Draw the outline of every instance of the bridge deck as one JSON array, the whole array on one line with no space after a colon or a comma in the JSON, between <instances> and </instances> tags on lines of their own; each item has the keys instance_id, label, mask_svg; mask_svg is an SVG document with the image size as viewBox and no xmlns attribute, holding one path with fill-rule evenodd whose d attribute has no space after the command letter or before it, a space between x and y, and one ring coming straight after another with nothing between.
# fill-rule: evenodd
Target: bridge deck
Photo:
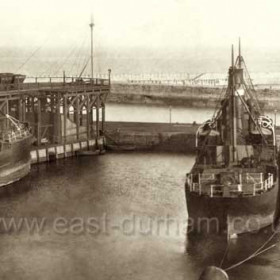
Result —
<instances>
[{"instance_id":1,"label":"bridge deck","mask_svg":"<svg viewBox=\"0 0 280 280\"><path fill-rule=\"evenodd\" d=\"M107 96L110 92L110 79L96 79L80 78L66 81L65 77L58 82L57 78L54 82L50 77L50 81L44 82L40 82L36 79L36 83L15 83L17 84L0 83L0 112L11 115L21 121L27 122L32 128L33 134L36 138L37 147L44 142L51 143L67 143L68 141L79 140L83 138L90 139L94 138L99 140L100 134L104 130L105 118L105 104ZM100 118L100 109L101 113L102 118Z\"/></svg>"}]
</instances>

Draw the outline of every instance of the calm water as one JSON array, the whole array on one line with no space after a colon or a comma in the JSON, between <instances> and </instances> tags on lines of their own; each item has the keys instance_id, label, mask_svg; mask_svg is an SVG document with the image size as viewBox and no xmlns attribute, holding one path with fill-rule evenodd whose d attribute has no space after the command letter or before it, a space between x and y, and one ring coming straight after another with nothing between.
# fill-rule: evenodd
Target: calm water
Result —
<instances>
[{"instance_id":1,"label":"calm water","mask_svg":"<svg viewBox=\"0 0 280 280\"><path fill-rule=\"evenodd\" d=\"M198 123L202 123L212 117L215 109L211 108L210 109L198 108L175 107L161 106L144 105L120 104L108 104L106 107L106 120L111 121L120 121L143 122L149 122L170 123L170 115L172 123L192 123L195 121Z\"/></svg>"},{"instance_id":2,"label":"calm water","mask_svg":"<svg viewBox=\"0 0 280 280\"><path fill-rule=\"evenodd\" d=\"M161 106L145 105L121 104L107 104L106 107L106 120L111 121L119 121L142 122L150 122L169 123L171 118L171 123L193 123L194 121L197 123L202 123L211 118L212 118L215 110L215 108L194 108ZM276 111L276 119L274 111L265 113L274 120L279 127L280 123L280 112Z\"/></svg>"},{"instance_id":3,"label":"calm water","mask_svg":"<svg viewBox=\"0 0 280 280\"><path fill-rule=\"evenodd\" d=\"M218 238L187 238L185 232L187 214L183 188L185 173L190 170L195 157L175 154L129 153L125 154L109 154L99 157L86 157L61 160L56 163L34 166L30 175L22 181L0 190L1 232L0 236L1 258L0 279L130 279L197 280L204 267L212 264L219 265L226 248L225 240ZM229 272L230 279L279 279L278 272L280 268L279 248L275 248ZM268 231L259 234L245 235L231 243L227 257L224 262L223 267L233 264L249 255L271 235ZM14 221L18 228L7 229L3 226L4 222ZM44 222L42 227L31 230L31 221Z\"/></svg>"}]
</instances>

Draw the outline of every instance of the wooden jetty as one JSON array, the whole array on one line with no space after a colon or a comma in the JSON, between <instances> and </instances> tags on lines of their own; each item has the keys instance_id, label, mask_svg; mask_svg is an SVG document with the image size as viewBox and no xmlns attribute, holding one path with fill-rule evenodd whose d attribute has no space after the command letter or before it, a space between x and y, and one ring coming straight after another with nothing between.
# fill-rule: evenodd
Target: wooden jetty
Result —
<instances>
[{"instance_id":1,"label":"wooden jetty","mask_svg":"<svg viewBox=\"0 0 280 280\"><path fill-rule=\"evenodd\" d=\"M108 79L84 78L55 77L41 78L34 78L34 82L0 83L0 109L3 113L11 115L20 121L25 122L31 127L35 142L31 154L33 163L50 160L52 157L59 158L74 155L76 151L96 148L101 149L104 143L105 115L105 107L106 99L111 89L110 74L111 70L108 70Z\"/></svg>"}]
</instances>

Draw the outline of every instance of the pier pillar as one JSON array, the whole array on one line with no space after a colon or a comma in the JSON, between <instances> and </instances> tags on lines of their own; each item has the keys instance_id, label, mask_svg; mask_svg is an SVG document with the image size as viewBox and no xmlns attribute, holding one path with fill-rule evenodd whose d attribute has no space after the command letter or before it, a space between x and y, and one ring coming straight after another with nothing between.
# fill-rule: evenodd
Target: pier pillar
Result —
<instances>
[{"instance_id":1,"label":"pier pillar","mask_svg":"<svg viewBox=\"0 0 280 280\"><path fill-rule=\"evenodd\" d=\"M31 110L34 114L35 110L35 99L33 96L31 99Z\"/></svg>"},{"instance_id":2,"label":"pier pillar","mask_svg":"<svg viewBox=\"0 0 280 280\"><path fill-rule=\"evenodd\" d=\"M6 105L6 114L10 114L10 110L9 101L7 98Z\"/></svg>"},{"instance_id":3,"label":"pier pillar","mask_svg":"<svg viewBox=\"0 0 280 280\"><path fill-rule=\"evenodd\" d=\"M50 123L52 126L51 128L50 139L49 139L51 143L54 143L54 137L53 137L55 133L55 128L54 130L55 123L54 125L55 119L55 97L53 93L51 93L50 96L50 113L51 111L50 118Z\"/></svg>"},{"instance_id":4,"label":"pier pillar","mask_svg":"<svg viewBox=\"0 0 280 280\"><path fill-rule=\"evenodd\" d=\"M50 99L50 109L51 113L54 113L55 109L54 111L54 96L55 95L51 94Z\"/></svg>"},{"instance_id":5,"label":"pier pillar","mask_svg":"<svg viewBox=\"0 0 280 280\"><path fill-rule=\"evenodd\" d=\"M25 122L26 120L26 98L23 98L22 101L21 105L22 107L22 121Z\"/></svg>"},{"instance_id":6,"label":"pier pillar","mask_svg":"<svg viewBox=\"0 0 280 280\"><path fill-rule=\"evenodd\" d=\"M105 104L103 104L102 109L102 120L101 129L104 136L105 124Z\"/></svg>"},{"instance_id":7,"label":"pier pillar","mask_svg":"<svg viewBox=\"0 0 280 280\"><path fill-rule=\"evenodd\" d=\"M67 111L68 113L67 97L65 95L63 98L63 143L66 143L67 141L67 114L68 116Z\"/></svg>"},{"instance_id":8,"label":"pier pillar","mask_svg":"<svg viewBox=\"0 0 280 280\"><path fill-rule=\"evenodd\" d=\"M79 97L78 99L77 97L75 102L76 104L75 108L76 110L76 135L78 141L80 137L79 133L80 131L79 127L80 129L80 105L79 100L80 102Z\"/></svg>"},{"instance_id":9,"label":"pier pillar","mask_svg":"<svg viewBox=\"0 0 280 280\"><path fill-rule=\"evenodd\" d=\"M23 112L22 108L23 110L22 105L23 104L22 100L23 102L22 98L19 98L17 104L18 102L17 107L17 117L19 121L23 121L23 114L22 110Z\"/></svg>"},{"instance_id":10,"label":"pier pillar","mask_svg":"<svg viewBox=\"0 0 280 280\"><path fill-rule=\"evenodd\" d=\"M90 111L90 97L91 96L87 95L87 102L86 104L87 108L86 113L87 133L87 140L91 139L90 138L91 131L90 130L91 125L90 116L91 116Z\"/></svg>"},{"instance_id":11,"label":"pier pillar","mask_svg":"<svg viewBox=\"0 0 280 280\"><path fill-rule=\"evenodd\" d=\"M36 122L37 128L37 145L38 147L41 143L41 100L42 99L38 98L37 105L37 124Z\"/></svg>"},{"instance_id":12,"label":"pier pillar","mask_svg":"<svg viewBox=\"0 0 280 280\"><path fill-rule=\"evenodd\" d=\"M94 120L93 122L94 118L93 103L93 97L94 99L93 95L90 95L90 115L89 113L90 121L90 136L92 137L94 133L93 128Z\"/></svg>"},{"instance_id":13,"label":"pier pillar","mask_svg":"<svg viewBox=\"0 0 280 280\"><path fill-rule=\"evenodd\" d=\"M80 104L80 126L83 126L84 125L83 112L83 108L84 108L83 104Z\"/></svg>"},{"instance_id":14,"label":"pier pillar","mask_svg":"<svg viewBox=\"0 0 280 280\"><path fill-rule=\"evenodd\" d=\"M26 102L27 112L30 112L31 111L30 107L31 107L30 101L30 97L28 95L26 98Z\"/></svg>"},{"instance_id":15,"label":"pier pillar","mask_svg":"<svg viewBox=\"0 0 280 280\"><path fill-rule=\"evenodd\" d=\"M3 106L3 110L4 114L9 114L9 100L7 99L5 99ZM5 122L6 130L9 126L9 122L8 118L6 118Z\"/></svg>"},{"instance_id":16,"label":"pier pillar","mask_svg":"<svg viewBox=\"0 0 280 280\"><path fill-rule=\"evenodd\" d=\"M99 135L99 111L100 105L99 94L97 94L96 99L96 144L98 143Z\"/></svg>"},{"instance_id":17,"label":"pier pillar","mask_svg":"<svg viewBox=\"0 0 280 280\"><path fill-rule=\"evenodd\" d=\"M60 105L60 94L57 94L56 97L55 103L56 107L55 110L56 110L54 118L54 124L53 122L54 128L54 133L53 138L54 136L54 142L59 143L61 143L61 134L62 136L61 127L61 122Z\"/></svg>"}]
</instances>

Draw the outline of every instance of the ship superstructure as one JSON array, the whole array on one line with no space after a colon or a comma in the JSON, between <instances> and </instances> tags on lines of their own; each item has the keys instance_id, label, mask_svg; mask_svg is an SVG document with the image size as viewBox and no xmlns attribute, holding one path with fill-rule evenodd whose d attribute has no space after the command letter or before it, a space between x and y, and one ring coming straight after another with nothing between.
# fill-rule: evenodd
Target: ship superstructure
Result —
<instances>
[{"instance_id":1,"label":"ship superstructure","mask_svg":"<svg viewBox=\"0 0 280 280\"><path fill-rule=\"evenodd\" d=\"M275 215L278 191L278 171L275 135L275 128L271 118L264 116L260 107L243 58L241 54L241 49L239 43L239 53L235 62L232 48L232 61L228 75L228 87L212 119L205 122L198 130L196 136L197 155L195 163L191 171L187 176L186 187L186 196L189 219L189 230L203 233L224 232L230 235L257 230L272 223Z\"/></svg>"}]
</instances>

